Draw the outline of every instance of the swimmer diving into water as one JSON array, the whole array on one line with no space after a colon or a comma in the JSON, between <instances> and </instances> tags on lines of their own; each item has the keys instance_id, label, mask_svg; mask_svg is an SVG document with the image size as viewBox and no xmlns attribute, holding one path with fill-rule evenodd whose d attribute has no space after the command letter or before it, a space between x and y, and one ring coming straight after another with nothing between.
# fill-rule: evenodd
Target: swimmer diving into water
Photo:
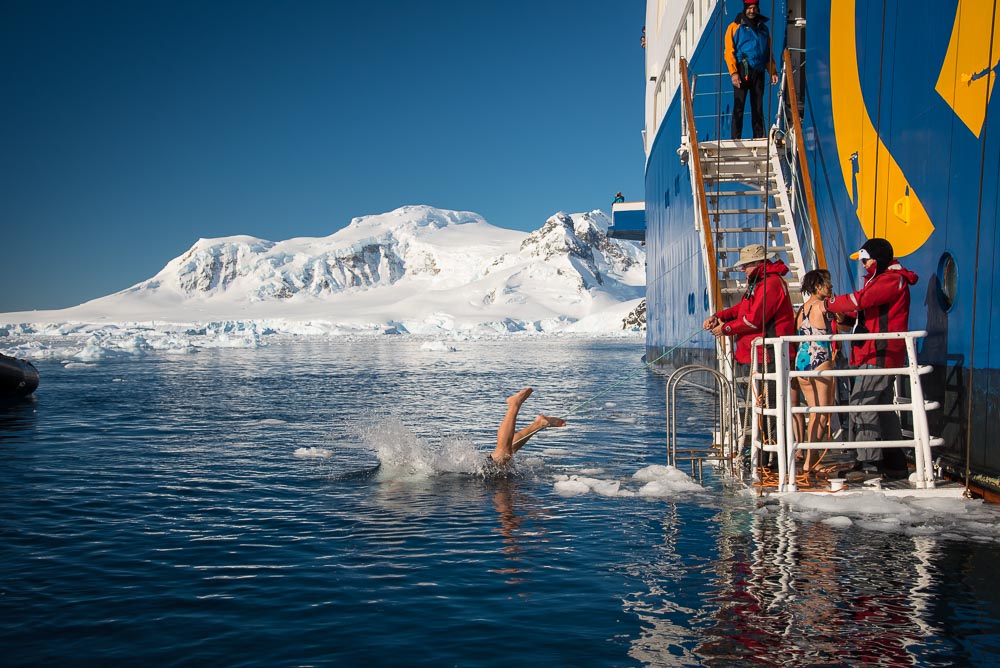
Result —
<instances>
[{"instance_id":1,"label":"swimmer diving into water","mask_svg":"<svg viewBox=\"0 0 1000 668\"><path fill-rule=\"evenodd\" d=\"M516 420L521 406L534 390L528 387L507 398L507 411L497 431L497 443L494 452L490 455L488 463L502 467L507 465L518 450L537 432L550 427L561 427L566 425L565 420L539 413L528 427L516 431Z\"/></svg>"}]
</instances>

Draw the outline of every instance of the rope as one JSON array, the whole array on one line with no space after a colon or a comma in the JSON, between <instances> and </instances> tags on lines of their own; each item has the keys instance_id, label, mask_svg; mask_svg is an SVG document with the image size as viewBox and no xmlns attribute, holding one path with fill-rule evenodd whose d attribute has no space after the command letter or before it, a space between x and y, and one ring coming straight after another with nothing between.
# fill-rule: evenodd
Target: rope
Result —
<instances>
[{"instance_id":1,"label":"rope","mask_svg":"<svg viewBox=\"0 0 1000 668\"><path fill-rule=\"evenodd\" d=\"M563 417L567 417L576 413L579 409L611 391L647 369L657 362L671 354L678 348L690 341L704 331L700 328L692 333L686 338L653 360L647 363L637 370L611 386L576 405L567 412L563 413ZM514 441L512 445L516 445L526 441L542 429L540 429L526 435Z\"/></svg>"},{"instance_id":2,"label":"rope","mask_svg":"<svg viewBox=\"0 0 1000 668\"><path fill-rule=\"evenodd\" d=\"M976 315L978 306L980 262L982 235L983 192L988 124L984 124L981 142L981 154L976 226L975 260L973 275L972 313L971 336L969 351L968 379L966 393L966 411L965 494L966 498L971 497L971 462L973 411L973 400L976 340ZM992 62L995 33L991 31L989 62ZM997 3L994 1L992 26L996 26ZM988 340L992 340L992 335L988 332ZM992 322L987 326L991 329Z\"/></svg>"},{"instance_id":3,"label":"rope","mask_svg":"<svg viewBox=\"0 0 1000 668\"><path fill-rule=\"evenodd\" d=\"M698 335L703 332L703 328L698 328L686 338L656 358L618 382L578 404L563 415L567 416L572 415L584 406L609 392L613 389L621 385L640 373L644 371L662 359L673 353L678 348L690 341Z\"/></svg>"}]
</instances>

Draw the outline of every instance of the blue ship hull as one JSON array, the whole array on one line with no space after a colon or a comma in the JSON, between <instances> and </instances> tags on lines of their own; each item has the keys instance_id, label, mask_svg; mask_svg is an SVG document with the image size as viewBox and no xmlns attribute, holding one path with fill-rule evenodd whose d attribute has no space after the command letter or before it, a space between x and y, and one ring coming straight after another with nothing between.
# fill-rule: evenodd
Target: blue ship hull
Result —
<instances>
[{"instance_id":1,"label":"blue ship hull","mask_svg":"<svg viewBox=\"0 0 1000 668\"><path fill-rule=\"evenodd\" d=\"M903 265L920 275L913 289L909 329L929 331L920 349L921 362L934 365L935 373L924 381L928 398L940 401L944 409L932 415L932 432L946 438L944 458L954 473L965 474L967 460L973 484L987 492L1000 490L1000 348L991 324L1000 320L1000 303L993 299L1000 277L993 260L1000 257L1000 238L997 234L1000 182L1000 102L991 97L1000 49L996 0L950 0L918 7L913 3L874 3L839 0L833 13L830 3L806 2L806 35L787 33L782 21L772 27L775 54L779 61L786 42L804 45L799 90L808 160L827 265L839 294L859 287L859 265L848 256L872 236L889 237ZM714 342L706 333L696 334L710 307L688 168L677 159L681 133L681 103L679 91L671 98L648 148L645 182L647 237L647 355L651 360L676 346L669 364L696 362L714 365ZM690 72L706 77L726 70L721 51L724 33L732 18L717 2L688 58ZM694 101L698 123L699 140L729 139L731 96L724 94ZM761 4L778 18L789 14L786 1ZM765 102L765 114L772 120L777 103L776 86Z\"/></svg>"}]
</instances>

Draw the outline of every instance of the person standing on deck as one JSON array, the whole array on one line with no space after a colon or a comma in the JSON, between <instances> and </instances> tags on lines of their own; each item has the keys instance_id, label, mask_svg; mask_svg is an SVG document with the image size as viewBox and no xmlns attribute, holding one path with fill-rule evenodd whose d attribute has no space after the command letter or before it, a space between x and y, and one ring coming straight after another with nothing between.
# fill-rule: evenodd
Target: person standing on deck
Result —
<instances>
[{"instance_id":1,"label":"person standing on deck","mask_svg":"<svg viewBox=\"0 0 1000 668\"><path fill-rule=\"evenodd\" d=\"M715 337L733 336L736 340L734 357L737 363L736 376L749 376L753 338L791 335L795 333L795 314L784 277L790 270L781 260L768 260L764 245L754 244L743 247L734 268L742 268L747 278L747 287L741 301L735 305L712 315L704 321L703 328L712 332ZM773 381L768 381L765 392L768 406L773 408L775 404L775 389ZM765 368L773 371L773 361L765 350L758 353L758 359L765 361ZM773 433L769 420L768 431Z\"/></svg>"},{"instance_id":2,"label":"person standing on deck","mask_svg":"<svg viewBox=\"0 0 1000 668\"><path fill-rule=\"evenodd\" d=\"M734 141L742 137L744 111L747 93L750 97L751 117L754 138L765 137L764 128L763 101L766 80L769 73L772 86L778 81L769 31L767 25L768 18L760 14L758 0L744 0L743 10L729 26L724 39L724 56L734 91L731 136Z\"/></svg>"},{"instance_id":3,"label":"person standing on deck","mask_svg":"<svg viewBox=\"0 0 1000 668\"><path fill-rule=\"evenodd\" d=\"M732 336L736 338L735 357L737 363L747 365L751 363L751 345L754 338L762 336L770 337L795 334L795 316L786 282L783 277L790 271L781 260L768 260L764 245L754 244L743 247L734 268L742 268L747 278L747 288L740 302L733 306L713 314L703 322L703 329L712 331L715 337Z\"/></svg>"},{"instance_id":4,"label":"person standing on deck","mask_svg":"<svg viewBox=\"0 0 1000 668\"><path fill-rule=\"evenodd\" d=\"M832 297L826 301L827 312L859 316L854 333L907 332L910 303L910 286L917 283L918 275L904 268L895 258L892 245L884 238L871 238L851 257L861 262L866 272L863 287L853 293ZM856 341L851 350L851 367L864 369L901 367L906 364L905 340ZM852 414L853 441L899 440L903 439L899 418L895 411L881 412L870 411ZM849 397L852 405L892 404L894 397L894 376L881 375L857 377ZM904 477L907 472L905 456L900 448L873 449L859 447L857 458L861 467L866 463L876 464L888 477Z\"/></svg>"}]
</instances>

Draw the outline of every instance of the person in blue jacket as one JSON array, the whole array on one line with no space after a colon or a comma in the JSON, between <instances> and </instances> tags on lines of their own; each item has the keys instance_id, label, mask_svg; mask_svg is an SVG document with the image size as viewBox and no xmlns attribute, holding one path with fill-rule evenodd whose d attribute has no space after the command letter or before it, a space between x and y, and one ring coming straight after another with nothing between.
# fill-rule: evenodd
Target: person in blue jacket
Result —
<instances>
[{"instance_id":1,"label":"person in blue jacket","mask_svg":"<svg viewBox=\"0 0 1000 668\"><path fill-rule=\"evenodd\" d=\"M732 140L740 139L742 135L744 111L747 95L749 92L753 133L754 138L764 137L763 97L768 73L773 86L778 80L769 31L767 25L768 18L759 13L759 0L744 0L744 9L728 27L724 41L724 54L734 91L734 104L732 112Z\"/></svg>"}]
</instances>

